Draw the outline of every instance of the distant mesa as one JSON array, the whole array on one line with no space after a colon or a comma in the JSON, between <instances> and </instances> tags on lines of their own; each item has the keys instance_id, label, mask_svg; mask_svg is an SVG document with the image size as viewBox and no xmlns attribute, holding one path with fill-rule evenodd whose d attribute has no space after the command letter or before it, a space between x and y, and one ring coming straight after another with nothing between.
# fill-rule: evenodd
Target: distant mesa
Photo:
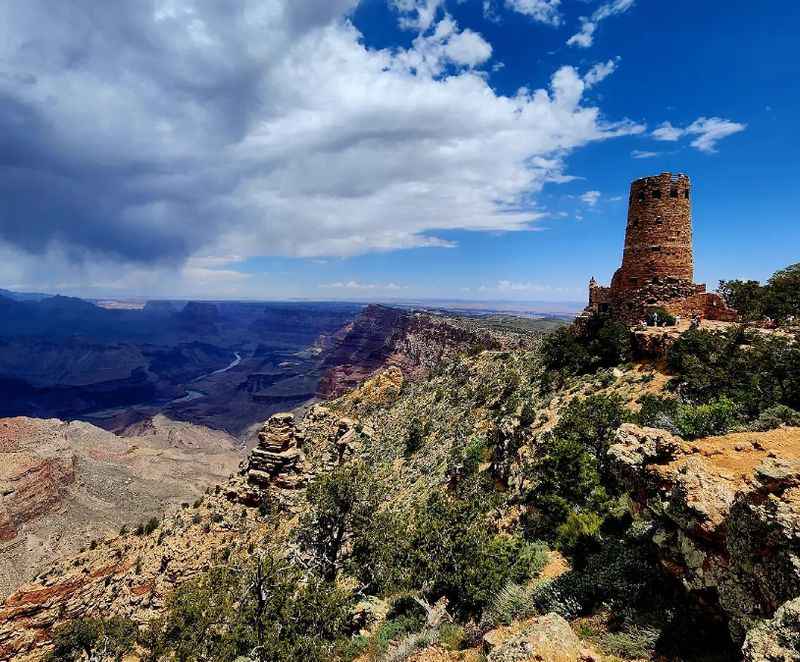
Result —
<instances>
[{"instance_id":1,"label":"distant mesa","mask_svg":"<svg viewBox=\"0 0 800 662\"><path fill-rule=\"evenodd\" d=\"M142 310L147 314L163 316L173 315L178 312L178 308L174 302L168 301L151 300L146 302Z\"/></svg>"},{"instance_id":2,"label":"distant mesa","mask_svg":"<svg viewBox=\"0 0 800 662\"><path fill-rule=\"evenodd\" d=\"M182 321L190 323L214 323L220 320L220 315L218 307L212 303L197 302L189 301L180 312L180 317Z\"/></svg>"},{"instance_id":3,"label":"distant mesa","mask_svg":"<svg viewBox=\"0 0 800 662\"><path fill-rule=\"evenodd\" d=\"M615 273L609 287L598 285L594 278L590 280L588 305L579 319L598 313L604 313L631 324L644 320L654 310L661 308L676 316L735 322L738 313L728 307L718 294L706 292L705 284L694 284L694 263L692 242L691 183L688 175L665 173L636 180L631 184L622 265Z\"/></svg>"}]
</instances>

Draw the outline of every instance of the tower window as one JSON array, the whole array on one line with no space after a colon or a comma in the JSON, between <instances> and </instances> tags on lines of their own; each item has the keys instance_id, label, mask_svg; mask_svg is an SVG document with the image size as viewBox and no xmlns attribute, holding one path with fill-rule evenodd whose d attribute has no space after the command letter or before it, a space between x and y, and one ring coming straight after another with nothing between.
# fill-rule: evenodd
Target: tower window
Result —
<instances>
[{"instance_id":1,"label":"tower window","mask_svg":"<svg viewBox=\"0 0 800 662\"><path fill-rule=\"evenodd\" d=\"M645 195L644 191L640 191L638 196L638 200L642 203L645 199Z\"/></svg>"},{"instance_id":2,"label":"tower window","mask_svg":"<svg viewBox=\"0 0 800 662\"><path fill-rule=\"evenodd\" d=\"M657 199L661 198L661 191L657 189L652 191L652 198Z\"/></svg>"},{"instance_id":3,"label":"tower window","mask_svg":"<svg viewBox=\"0 0 800 662\"><path fill-rule=\"evenodd\" d=\"M658 224L662 224L663 222L663 220L661 216L657 216L655 220L656 223Z\"/></svg>"},{"instance_id":4,"label":"tower window","mask_svg":"<svg viewBox=\"0 0 800 662\"><path fill-rule=\"evenodd\" d=\"M689 199L690 195L689 189L686 189L684 192L684 197L687 199Z\"/></svg>"},{"instance_id":5,"label":"tower window","mask_svg":"<svg viewBox=\"0 0 800 662\"><path fill-rule=\"evenodd\" d=\"M672 187L670 191L670 197L673 198L677 198L678 196L678 190L676 187Z\"/></svg>"}]
</instances>

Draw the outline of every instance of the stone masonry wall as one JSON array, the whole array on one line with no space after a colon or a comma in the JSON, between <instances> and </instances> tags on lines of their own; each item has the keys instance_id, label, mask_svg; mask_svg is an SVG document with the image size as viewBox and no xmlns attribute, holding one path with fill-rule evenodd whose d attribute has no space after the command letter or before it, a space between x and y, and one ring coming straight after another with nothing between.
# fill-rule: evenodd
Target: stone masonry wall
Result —
<instances>
[{"instance_id":1,"label":"stone masonry wall","mask_svg":"<svg viewBox=\"0 0 800 662\"><path fill-rule=\"evenodd\" d=\"M611 288L615 291L637 289L649 280L657 277L670 278L689 282L693 282L693 269L690 182L687 175L662 174L637 180L631 184L625 242L622 265L613 278Z\"/></svg>"}]
</instances>

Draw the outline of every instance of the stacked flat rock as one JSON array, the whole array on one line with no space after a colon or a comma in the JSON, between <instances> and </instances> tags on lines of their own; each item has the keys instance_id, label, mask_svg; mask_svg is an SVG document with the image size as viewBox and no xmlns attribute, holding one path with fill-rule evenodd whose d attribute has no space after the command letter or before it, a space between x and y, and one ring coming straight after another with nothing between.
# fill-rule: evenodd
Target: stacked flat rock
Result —
<instances>
[{"instance_id":1,"label":"stacked flat rock","mask_svg":"<svg viewBox=\"0 0 800 662\"><path fill-rule=\"evenodd\" d=\"M305 483L305 457L301 449L303 440L295 425L294 416L290 413L281 413L271 416L259 434L259 444L250 454L246 472L248 483L260 486L272 485L284 489L297 489Z\"/></svg>"}]
</instances>

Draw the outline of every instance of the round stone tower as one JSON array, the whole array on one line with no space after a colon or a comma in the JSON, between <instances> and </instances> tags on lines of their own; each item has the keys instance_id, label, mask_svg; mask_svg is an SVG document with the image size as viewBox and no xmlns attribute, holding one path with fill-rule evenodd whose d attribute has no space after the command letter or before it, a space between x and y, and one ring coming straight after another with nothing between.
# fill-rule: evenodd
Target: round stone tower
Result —
<instances>
[{"instance_id":1,"label":"round stone tower","mask_svg":"<svg viewBox=\"0 0 800 662\"><path fill-rule=\"evenodd\" d=\"M616 292L638 289L654 281L674 281L693 282L693 266L690 182L689 177L683 174L664 173L636 180L631 184L625 241L622 265L612 278L611 289Z\"/></svg>"}]
</instances>

